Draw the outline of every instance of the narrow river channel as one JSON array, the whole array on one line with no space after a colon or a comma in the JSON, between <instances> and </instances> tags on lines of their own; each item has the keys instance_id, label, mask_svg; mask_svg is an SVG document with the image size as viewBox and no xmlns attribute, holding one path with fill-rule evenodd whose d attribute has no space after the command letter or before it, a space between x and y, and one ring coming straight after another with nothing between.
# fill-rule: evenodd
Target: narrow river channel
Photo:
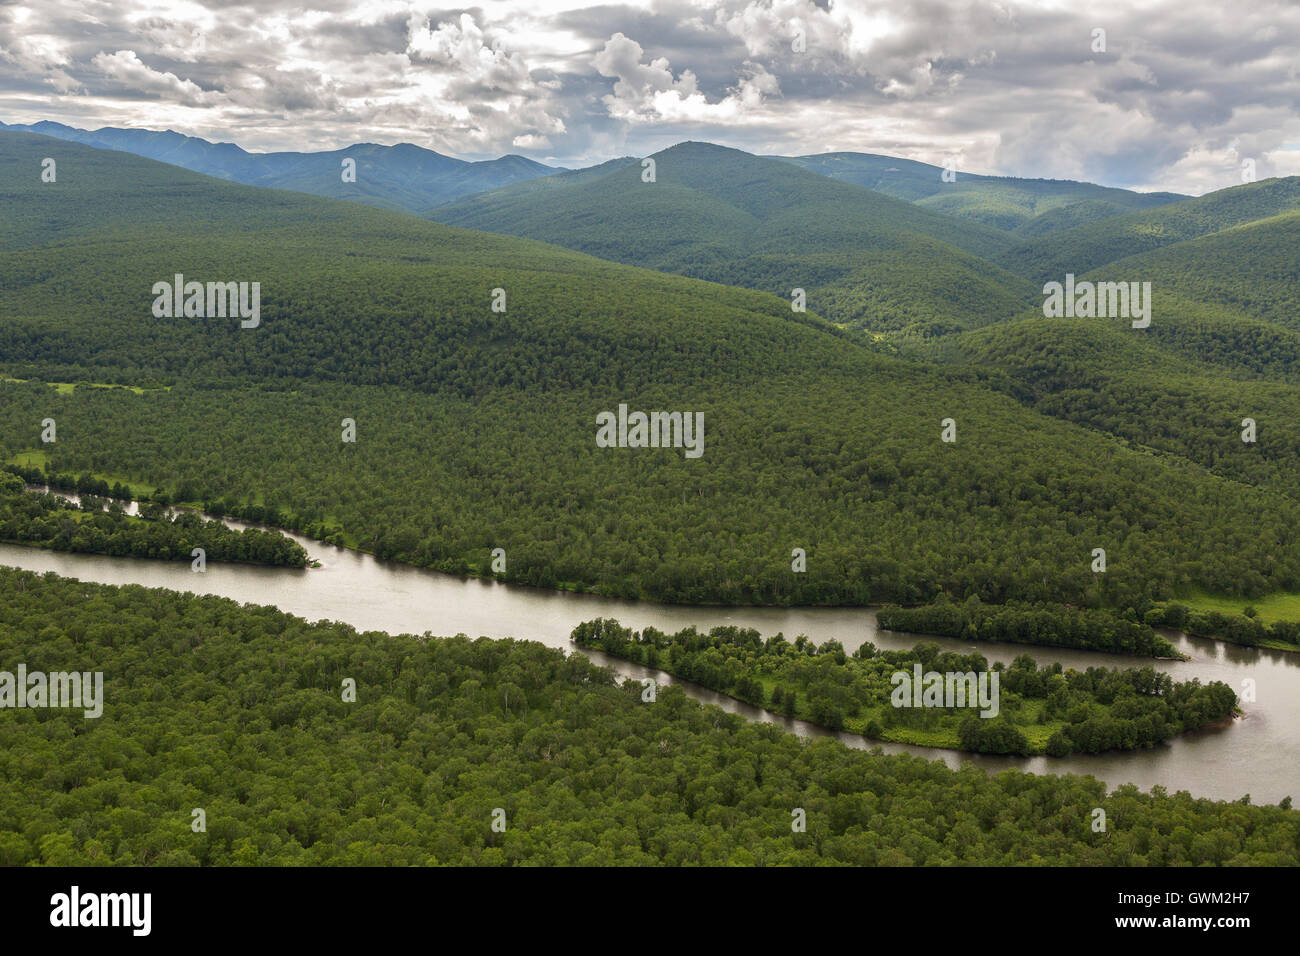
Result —
<instances>
[{"instance_id":1,"label":"narrow river channel","mask_svg":"<svg viewBox=\"0 0 1300 956\"><path fill-rule=\"evenodd\" d=\"M723 623L753 627L766 637L779 632L791 640L802 634L819 643L836 638L850 652L868 640L883 648L907 648L922 639L1003 662L1027 652L1041 664L1056 660L1068 667L1141 666L1145 659L1009 644L968 642L877 630L874 610L857 608L753 608L669 606L529 588L454 576L380 560L291 534L322 567L302 570L209 563L206 573L192 572L190 563L59 553L0 543L0 564L116 585L133 584L224 596L243 602L272 605L306 619L342 621L364 630L449 636L456 634L534 640L551 647L574 650L568 636L576 624L597 617L612 617L635 629L651 625L670 633L692 624L703 630ZM967 760L991 772L1017 766L1032 773L1090 773L1114 788L1125 783L1188 791L1195 796L1234 800L1249 793L1254 803L1274 803L1291 794L1300 799L1300 654L1246 648L1170 633L1169 637L1191 661L1156 664L1178 680L1224 680L1241 695L1245 679L1254 679L1257 701L1242 705L1246 716L1225 727L1196 732L1148 751L1062 758L1004 758L870 741L851 734L832 734L848 745L941 759L954 768ZM773 722L796 734L824 736L830 732L746 705L702 688L679 681L696 698L750 718ZM665 684L675 682L667 675L591 652L588 656L633 677L654 676Z\"/></svg>"}]
</instances>

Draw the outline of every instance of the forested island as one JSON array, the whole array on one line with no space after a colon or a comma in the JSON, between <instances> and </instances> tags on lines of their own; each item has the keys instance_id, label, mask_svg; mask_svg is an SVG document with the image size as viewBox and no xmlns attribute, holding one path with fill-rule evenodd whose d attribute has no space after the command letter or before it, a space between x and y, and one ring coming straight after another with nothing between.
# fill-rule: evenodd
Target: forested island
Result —
<instances>
[{"instance_id":1,"label":"forested island","mask_svg":"<svg viewBox=\"0 0 1300 956\"><path fill-rule=\"evenodd\" d=\"M0 567L0 659L53 669L99 670L105 675L102 718L62 709L6 709L0 737L0 865L463 864L710 865L1297 865L1300 861L1300 812L1283 807L1220 802L1123 785L1111 793L1094 777L949 769L939 762L861 752L829 739L810 740L703 705L670 686L645 704L639 682L624 682L582 657L526 642L392 636L328 622L310 623L269 607L139 586L115 587ZM1106 832L1093 832L1097 809L1108 815ZM802 809L807 829L795 833L791 818ZM344 701L345 680L355 680L355 702ZM492 829L496 810L504 813L504 833ZM194 830L195 809L204 811L205 829Z\"/></svg>"},{"instance_id":2,"label":"forested island","mask_svg":"<svg viewBox=\"0 0 1300 956\"><path fill-rule=\"evenodd\" d=\"M1250 646L1263 646L1292 651L1300 650L1300 622L1288 621L1261 622L1252 614L1229 614L1217 611L1198 611L1176 602L1161 605L1148 601L1141 602L1142 616L1131 610L1122 614L1106 609L1078 608L1060 604L1013 602L1002 605L985 605L974 596L959 604L942 595L935 603L913 607L886 606L877 612L877 624L884 629L936 635L966 640L989 640L1168 658L1183 656L1153 627L1166 626L1190 634Z\"/></svg>"},{"instance_id":3,"label":"forested island","mask_svg":"<svg viewBox=\"0 0 1300 956\"><path fill-rule=\"evenodd\" d=\"M1084 650L1168 658L1179 656L1175 648L1147 623L1106 610L1070 607L1058 604L1038 603L1010 603L1003 605L986 605L973 596L960 604L942 596L935 603L909 608L886 606L877 612L877 624L886 630L906 631L975 641L982 640L1064 647Z\"/></svg>"},{"instance_id":4,"label":"forested island","mask_svg":"<svg viewBox=\"0 0 1300 956\"><path fill-rule=\"evenodd\" d=\"M20 475L0 470L0 541L71 552L168 560L194 561L193 549L202 548L204 561L248 563L302 568L308 564L308 554L298 543L276 531L250 528L238 531L188 511L169 514L165 506L155 502L143 505L138 516L127 515L118 502L82 492L79 505L55 494L28 490Z\"/></svg>"},{"instance_id":5,"label":"forested island","mask_svg":"<svg viewBox=\"0 0 1300 956\"><path fill-rule=\"evenodd\" d=\"M780 634L764 640L757 630L726 626L701 634L693 626L671 636L651 627L635 632L610 618L581 623L572 633L574 643L652 667L772 711L874 739L987 753L1064 755L1147 748L1179 734L1228 719L1236 713L1237 695L1224 683L1177 682L1152 668L1064 670L1058 662L1041 668L1027 655L1020 655L1008 667L990 663L981 655L944 652L934 642L922 642L909 651L880 650L867 641L849 657L837 641L816 645L801 636L791 643ZM977 706L896 706L894 674L912 672L917 664L927 673L977 675L994 671L998 677L997 705L984 717Z\"/></svg>"}]
</instances>

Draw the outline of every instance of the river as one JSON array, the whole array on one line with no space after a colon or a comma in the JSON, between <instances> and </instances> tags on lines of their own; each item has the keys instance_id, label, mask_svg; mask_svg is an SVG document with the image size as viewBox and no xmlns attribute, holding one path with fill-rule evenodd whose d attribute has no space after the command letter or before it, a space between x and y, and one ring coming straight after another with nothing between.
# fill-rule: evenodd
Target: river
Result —
<instances>
[{"instance_id":1,"label":"river","mask_svg":"<svg viewBox=\"0 0 1300 956\"><path fill-rule=\"evenodd\" d=\"M249 603L272 605L306 619L342 621L361 629L399 633L509 637L538 641L550 647L574 650L568 638L575 624L597 617L612 617L635 629L651 625L670 633L692 624L703 630L721 623L753 627L766 637L781 631L789 640L803 634L819 643L835 638L850 652L868 640L883 648L909 648L921 638L964 653L977 650L990 660L1007 662L1025 652L1041 663L1060 661L1065 667L1141 666L1142 658L1020 645L964 641L877 630L874 610L862 608L767 608L658 605L467 579L377 559L291 534L322 567L304 570L209 563L206 572L193 572L189 563L60 553L0 543L0 564L116 585L131 583L222 596ZM849 746L941 759L954 768L967 760L991 772L1015 766L1034 773L1091 773L1112 788L1124 783L1188 791L1198 797L1234 800L1248 793L1254 803L1275 803L1290 794L1300 798L1300 654L1241 647L1169 632L1166 636L1191 660L1154 663L1177 680L1224 680L1241 696L1245 679L1254 680L1256 700L1242 704L1245 716L1229 725L1188 734L1148 751L1049 758L998 757L872 741L779 716L660 673L589 651L588 656L627 675L681 684L691 695L752 719L773 722L796 734L836 737Z\"/></svg>"}]
</instances>

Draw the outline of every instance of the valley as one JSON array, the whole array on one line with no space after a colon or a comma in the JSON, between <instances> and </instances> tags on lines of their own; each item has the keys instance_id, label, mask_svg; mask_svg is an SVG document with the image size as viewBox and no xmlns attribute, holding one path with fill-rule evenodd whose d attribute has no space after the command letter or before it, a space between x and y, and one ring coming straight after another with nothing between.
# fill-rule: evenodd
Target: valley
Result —
<instances>
[{"instance_id":1,"label":"valley","mask_svg":"<svg viewBox=\"0 0 1300 956\"><path fill-rule=\"evenodd\" d=\"M109 680L131 710L92 736L62 783L86 831L112 838L41 838L56 801L46 783L17 766L30 809L0 855L8 863L1003 862L1028 852L1061 863L1293 862L1289 800L1299 753L1297 294L1284 251L1295 246L1295 181L1271 180L1197 198L973 176L950 194L920 187L925 168L878 190L890 170L860 157L801 157L797 162L690 141L658 153L655 183L626 161L484 189L414 211L394 194L359 202L231 183L126 153L0 130L0 182L16 214L0 221L0 458L23 479L100 494L146 497L151 521L16 499L0 563L15 586L0 638L30 657L51 654L52 631L18 627L28 603L62 593L76 653L139 669L119 658L94 617L112 616L153 649L155 701ZM657 793L654 832L694 833L691 852L620 819L632 793L605 791L613 846L577 831L553 801L554 756L597 746L604 774L624 736L698 754L831 763L920 792L1013 801L1022 788L1042 788L1043 832L996 851L992 819L962 852L914 842L925 825L893 808L893 823L841 817L817 844L790 854L753 829L777 803L759 782ZM133 782L158 762L136 752L110 769L93 739L175 720L191 692L210 702L188 725L205 749L224 720L252 728L265 757L231 789L208 775L223 827L197 848L97 819L91 792L106 772L133 815L162 812ZM805 672L803 661L744 659L745 671L652 656L594 642L584 652L634 684L561 655L595 618L648 633L807 636L809 666L874 645L829 673ZM869 703L887 672L905 660L992 665L1016 687L996 728L918 712L910 717ZM171 503L223 517L201 575L187 564L130 557L90 528L157 539L158 515ZM276 761L307 759L321 787L326 760L347 767L368 794L333 791L330 814L299 804L266 822L251 815L253 788L288 786ZM1043 282L1143 282L1140 325L1130 316L1045 318ZM1104 849L1092 845L1085 811L1121 803L1134 820L1180 817L1207 841L1164 840L1159 828L1129 831ZM536 816L521 833L486 843L456 833L497 787L535 795L510 808ZM508 780L465 782L471 732L511 741ZM354 719L324 686L357 666L381 693ZM459 824L393 843L417 807L434 798ZM406 781L391 793L372 779L362 753L385 753ZM641 681L665 684L664 711L637 711ZM250 648L273 655L286 682L271 692ZM44 746L20 723L7 729L9 747L34 752ZM155 541L134 552L160 559L188 556L189 538L160 551ZM233 542L280 541L266 564ZM56 149L56 184L26 174ZM726 812L735 834L698 844ZM146 623L141 604L163 607L167 629ZM213 681L245 687L245 697L222 698ZM227 308L208 307L219 278Z\"/></svg>"}]
</instances>

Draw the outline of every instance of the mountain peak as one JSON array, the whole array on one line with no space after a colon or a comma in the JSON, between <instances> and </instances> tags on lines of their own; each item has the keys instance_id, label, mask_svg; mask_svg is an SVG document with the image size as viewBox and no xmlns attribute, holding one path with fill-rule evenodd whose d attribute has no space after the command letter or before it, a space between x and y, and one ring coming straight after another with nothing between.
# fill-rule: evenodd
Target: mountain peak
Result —
<instances>
[{"instance_id":1,"label":"mountain peak","mask_svg":"<svg viewBox=\"0 0 1300 956\"><path fill-rule=\"evenodd\" d=\"M743 156L751 158L758 158L742 150L703 141L684 141L653 154L657 156L679 156L697 157L720 156Z\"/></svg>"}]
</instances>

